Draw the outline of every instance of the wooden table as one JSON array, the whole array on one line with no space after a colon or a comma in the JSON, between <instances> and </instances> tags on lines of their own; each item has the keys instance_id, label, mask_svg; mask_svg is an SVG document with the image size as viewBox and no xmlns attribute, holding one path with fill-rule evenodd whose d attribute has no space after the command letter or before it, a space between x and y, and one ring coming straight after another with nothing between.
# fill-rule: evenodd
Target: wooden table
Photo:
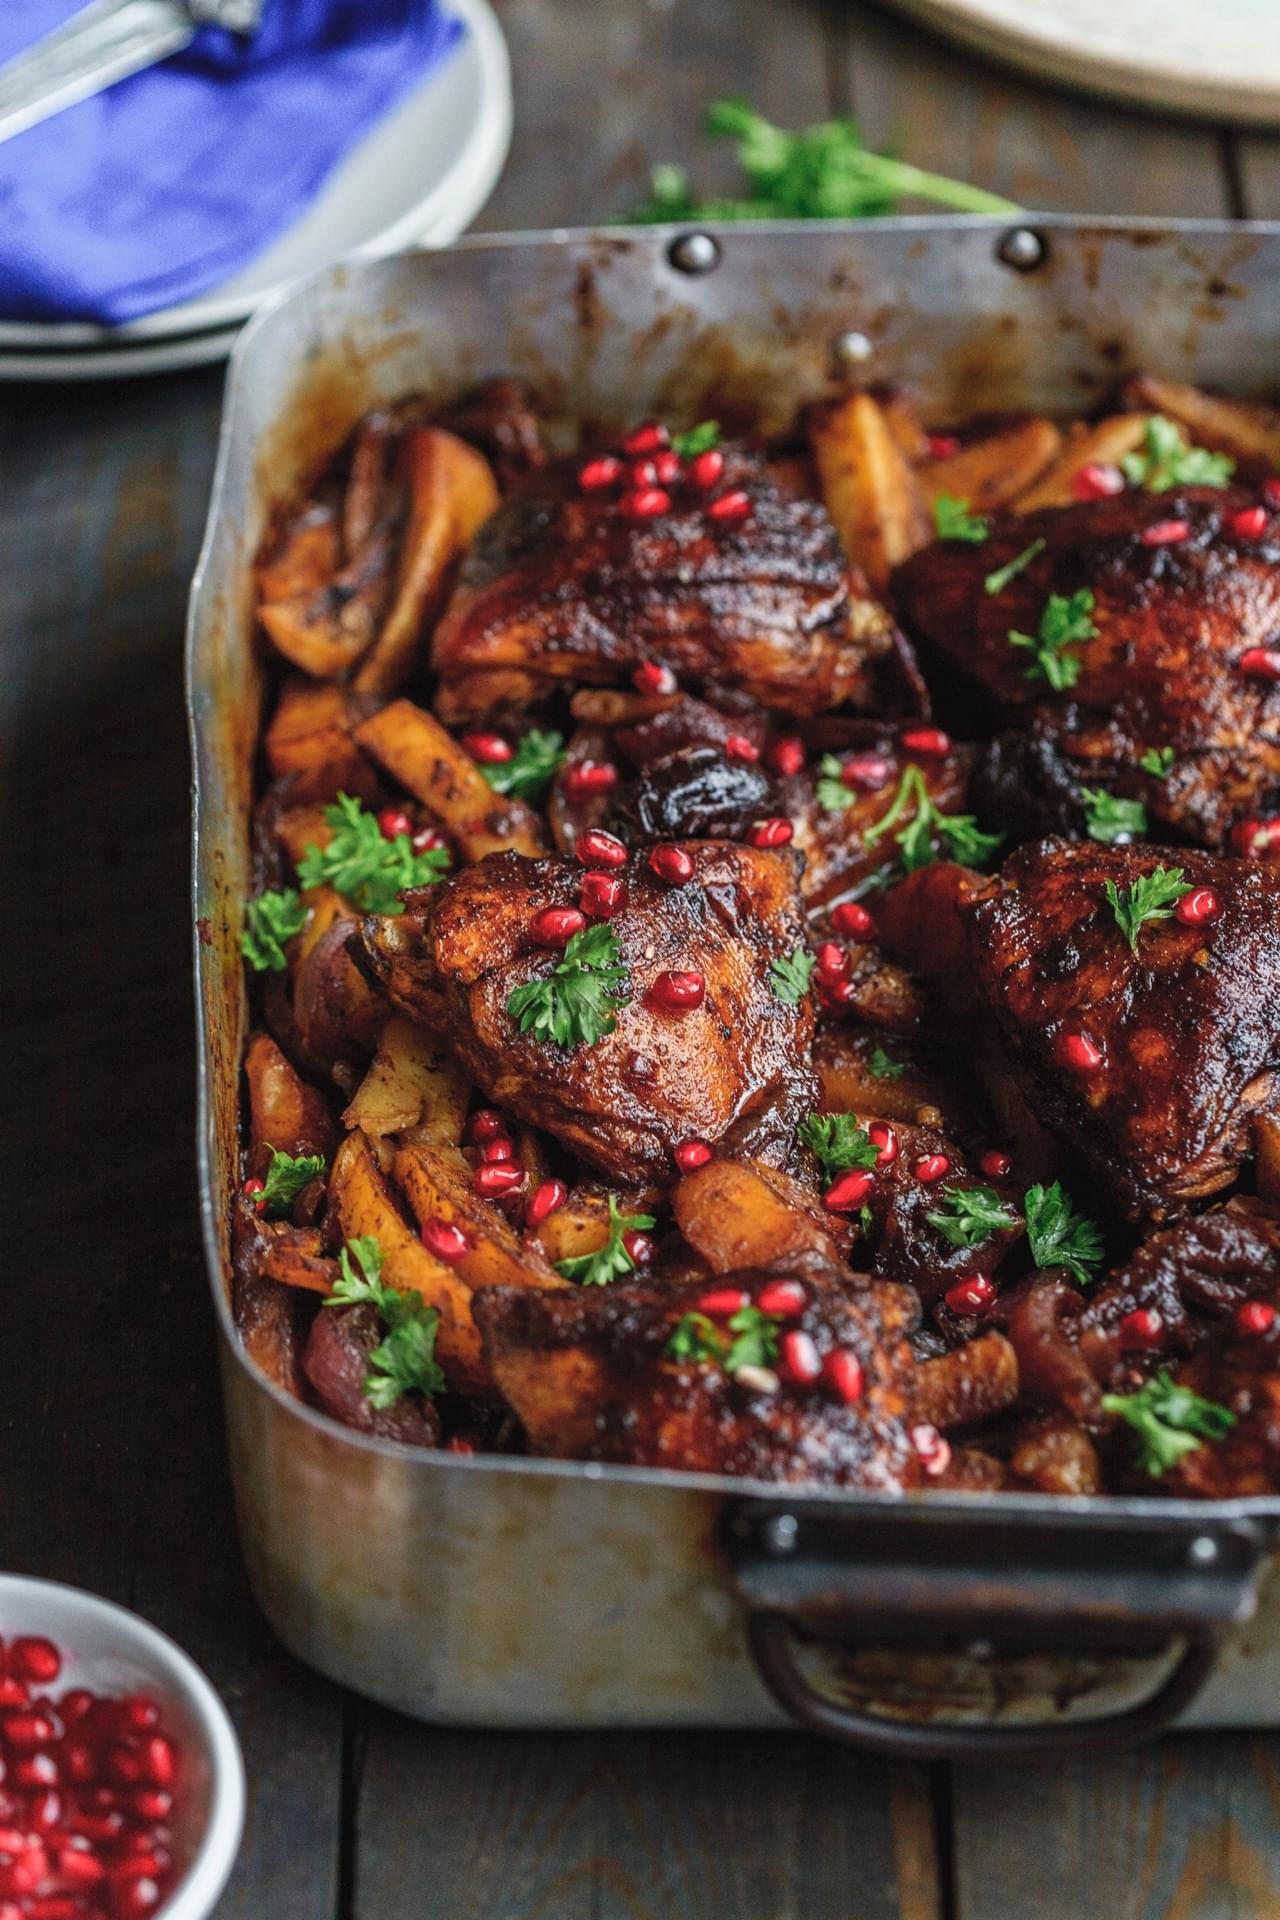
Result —
<instances>
[{"instance_id":1,"label":"wooden table","mask_svg":"<svg viewBox=\"0 0 1280 1920\"><path fill-rule=\"evenodd\" d=\"M219 1684L240 1727L252 1786L248 1834L220 1920L890 1920L1082 1920L1251 1920L1280 1914L1280 1737L1183 1736L1136 1755L987 1770L886 1764L802 1737L554 1736L425 1729L364 1705L296 1665L277 1648L245 1589L224 1468L213 1335L196 1229L187 885L188 778L179 639L213 458L221 375L212 371L106 386L0 392L0 695L9 790L2 818L8 927L1 944L7 1186L4 1341L0 1347L0 1563L89 1585L135 1606L186 1644ZM519 130L507 174L481 223L491 229L592 221L633 204L652 160L689 160L710 186L731 176L695 131L709 97L741 92L785 124L854 109L870 138L1040 208L1193 216L1280 216L1280 141L1161 122L1041 89L970 60L855 0L508 0L502 10L515 62Z\"/></svg>"}]
</instances>

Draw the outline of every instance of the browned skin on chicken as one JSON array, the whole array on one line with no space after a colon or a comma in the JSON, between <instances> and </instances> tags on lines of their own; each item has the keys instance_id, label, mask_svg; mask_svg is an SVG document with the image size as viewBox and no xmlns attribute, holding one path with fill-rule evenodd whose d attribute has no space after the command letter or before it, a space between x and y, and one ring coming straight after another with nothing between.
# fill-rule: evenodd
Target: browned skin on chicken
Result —
<instances>
[{"instance_id":1,"label":"browned skin on chicken","mask_svg":"<svg viewBox=\"0 0 1280 1920\"><path fill-rule=\"evenodd\" d=\"M850 574L832 524L820 503L783 496L761 459L741 447L727 447L723 490L746 489L754 505L749 519L735 522L708 519L706 493L680 483L672 490L672 511L639 523L621 513L618 492L584 492L578 484L579 458L556 462L514 493L479 533L434 640L433 661L442 681L436 709L447 721L490 718L496 691L513 700L532 700L572 682L597 686L627 684L636 666L653 659L671 666L683 684L707 681L749 691L766 706L804 715L848 702L865 707L872 702L877 661L893 669L901 644L889 616Z\"/></svg>"},{"instance_id":2,"label":"browned skin on chicken","mask_svg":"<svg viewBox=\"0 0 1280 1920\"><path fill-rule=\"evenodd\" d=\"M890 1164L878 1168L868 1198L873 1224L869 1238L874 1250L873 1267L878 1276L915 1287L926 1306L936 1301L954 1284L969 1275L994 1273L1023 1232L1019 1211L1012 1188L1001 1192L1012 1220L1008 1229L994 1231L972 1248L953 1246L927 1217L931 1212L950 1213L949 1194L978 1187L1001 1191L999 1185L972 1171L959 1147L936 1127L901 1125L895 1128L898 1151ZM947 1161L947 1171L940 1177L923 1182L917 1170L921 1162L942 1157ZM973 1324L971 1319L963 1331L966 1338Z\"/></svg>"},{"instance_id":3,"label":"browned skin on chicken","mask_svg":"<svg viewBox=\"0 0 1280 1920\"><path fill-rule=\"evenodd\" d=\"M529 393L522 383L512 379L495 378L471 390L439 416L435 423L477 447L489 461L504 493L546 464L539 423L533 410Z\"/></svg>"},{"instance_id":4,"label":"browned skin on chicken","mask_svg":"<svg viewBox=\"0 0 1280 1920\"><path fill-rule=\"evenodd\" d=\"M1272 533L1260 541L1243 541L1230 531L1231 516L1257 501L1246 491L1192 488L1156 495L1131 490L1100 501L1044 510L1000 524L982 546L937 542L906 561L894 577L895 599L909 628L936 658L957 669L1006 716L1031 714L1083 785L1111 787L1145 801L1150 817L1211 848L1222 846L1233 817L1255 811L1280 782L1280 685L1241 673L1238 660L1250 646L1273 647L1280 624L1280 545ZM1008 643L1010 630L1036 635L1049 594L1069 595L1083 587L1093 592L1096 637L1066 649L1081 666L1076 687L1058 694L1026 675L1033 655ZM1040 538L1045 548L994 596L984 590L984 579ZM1164 781L1144 775L1136 764L1145 749L1172 746L1174 767ZM1142 531L1172 519L1190 523L1185 540L1146 544Z\"/></svg>"},{"instance_id":5,"label":"browned skin on chicken","mask_svg":"<svg viewBox=\"0 0 1280 1920\"><path fill-rule=\"evenodd\" d=\"M1252 1114L1276 1107L1280 1061L1280 873L1259 863L1211 856L1050 841L1021 850L1007 862L997 883L963 904L978 987L997 1023L1015 1078L1035 1111L1080 1154L1130 1217L1164 1217L1230 1184L1249 1151ZM1222 910L1213 925L1195 927L1170 918L1142 926L1134 955L1104 894L1107 880L1122 891L1161 864L1180 867L1187 884L1213 889ZM1057 1049L1064 1036L1083 1034L1101 1050L1101 1063L1090 1072L1063 1063Z\"/></svg>"},{"instance_id":6,"label":"browned skin on chicken","mask_svg":"<svg viewBox=\"0 0 1280 1920\"><path fill-rule=\"evenodd\" d=\"M528 924L542 907L576 905L583 869L573 861L498 854L407 900L410 921L425 921L420 950L403 941L395 965L402 983L426 969L425 987L443 991L451 1036L464 1063L491 1099L551 1133L617 1182L672 1179L672 1148L692 1134L780 1166L790 1153L796 1125L817 1099L811 1057L813 1010L809 996L792 1006L777 997L769 965L806 944L794 855L715 842L685 842L695 870L688 885L671 887L655 878L639 855L624 870L630 904L611 921L630 977L630 1000L618 1010L616 1028L595 1044L563 1048L522 1033L507 1009L510 995L526 982L549 977L559 956L533 944ZM658 974L693 970L704 974L704 1004L680 1015L657 1010L649 996ZM366 944L376 956L380 950L380 924L366 926Z\"/></svg>"}]
</instances>

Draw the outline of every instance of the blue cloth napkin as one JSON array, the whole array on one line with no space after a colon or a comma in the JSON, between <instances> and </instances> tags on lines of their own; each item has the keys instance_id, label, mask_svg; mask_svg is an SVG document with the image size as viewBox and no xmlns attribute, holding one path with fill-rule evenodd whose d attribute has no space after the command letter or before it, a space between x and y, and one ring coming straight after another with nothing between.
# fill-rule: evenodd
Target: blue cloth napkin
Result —
<instances>
[{"instance_id":1,"label":"blue cloth napkin","mask_svg":"<svg viewBox=\"0 0 1280 1920\"><path fill-rule=\"evenodd\" d=\"M243 267L307 208L336 164L454 45L463 28L434 0L266 0L261 29L247 42L219 29L203 29L186 51L0 145L0 317L28 321L89 320L116 325L202 293ZM0 0L0 62L14 56L77 10L77 0Z\"/></svg>"}]
</instances>

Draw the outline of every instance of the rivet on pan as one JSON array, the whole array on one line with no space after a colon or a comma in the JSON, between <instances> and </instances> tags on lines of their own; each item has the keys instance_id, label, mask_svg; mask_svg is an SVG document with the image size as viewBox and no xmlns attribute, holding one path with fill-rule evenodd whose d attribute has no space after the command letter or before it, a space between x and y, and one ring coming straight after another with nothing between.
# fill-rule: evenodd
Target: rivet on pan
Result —
<instances>
[{"instance_id":1,"label":"rivet on pan","mask_svg":"<svg viewBox=\"0 0 1280 1920\"><path fill-rule=\"evenodd\" d=\"M798 1521L794 1515L784 1513L770 1518L763 1524L760 1534L760 1543L763 1550L769 1554L781 1557L793 1552L798 1544L799 1530Z\"/></svg>"},{"instance_id":2,"label":"rivet on pan","mask_svg":"<svg viewBox=\"0 0 1280 1920\"><path fill-rule=\"evenodd\" d=\"M1186 1550L1187 1563L1193 1567L1206 1568L1215 1564L1219 1560L1220 1550L1218 1541L1210 1535L1201 1535L1192 1539Z\"/></svg>"},{"instance_id":3,"label":"rivet on pan","mask_svg":"<svg viewBox=\"0 0 1280 1920\"><path fill-rule=\"evenodd\" d=\"M1045 257L1046 250L1045 243L1040 235L1028 228L1014 228L1002 237L997 249L998 258L1005 264L1018 271L1027 272L1039 266Z\"/></svg>"},{"instance_id":4,"label":"rivet on pan","mask_svg":"<svg viewBox=\"0 0 1280 1920\"><path fill-rule=\"evenodd\" d=\"M987 1638L976 1638L966 1646L966 1652L969 1657L975 1660L989 1660L993 1657L995 1649L993 1643Z\"/></svg>"},{"instance_id":5,"label":"rivet on pan","mask_svg":"<svg viewBox=\"0 0 1280 1920\"><path fill-rule=\"evenodd\" d=\"M832 357L837 374L848 374L861 370L871 358L874 350L872 340L864 333L855 329L848 329L835 336L831 347Z\"/></svg>"},{"instance_id":6,"label":"rivet on pan","mask_svg":"<svg viewBox=\"0 0 1280 1920\"><path fill-rule=\"evenodd\" d=\"M676 270L693 275L706 274L717 266L721 256L721 246L713 236L704 232L690 232L682 235L672 242L668 256L670 263Z\"/></svg>"}]
</instances>

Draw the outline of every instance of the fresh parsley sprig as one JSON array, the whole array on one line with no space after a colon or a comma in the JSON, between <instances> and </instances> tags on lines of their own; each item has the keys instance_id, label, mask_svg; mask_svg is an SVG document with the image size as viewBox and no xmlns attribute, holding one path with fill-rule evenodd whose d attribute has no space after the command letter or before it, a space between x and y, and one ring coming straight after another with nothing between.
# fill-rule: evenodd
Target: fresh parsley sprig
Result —
<instances>
[{"instance_id":1,"label":"fresh parsley sprig","mask_svg":"<svg viewBox=\"0 0 1280 1920\"><path fill-rule=\"evenodd\" d=\"M1153 493L1164 493L1184 484L1221 488L1227 485L1235 469L1235 461L1226 455L1189 445L1182 428L1165 416L1155 415L1148 420L1141 448L1124 456L1120 463L1127 482Z\"/></svg>"},{"instance_id":2,"label":"fresh parsley sprig","mask_svg":"<svg viewBox=\"0 0 1280 1920\"><path fill-rule=\"evenodd\" d=\"M967 499L942 492L936 498L932 509L937 538L944 541L980 544L986 541L991 531L990 520L985 516L972 513Z\"/></svg>"},{"instance_id":3,"label":"fresh parsley sprig","mask_svg":"<svg viewBox=\"0 0 1280 1920\"><path fill-rule=\"evenodd\" d=\"M531 1032L537 1040L570 1048L581 1044L593 1045L616 1028L616 1012L628 1003L630 982L616 934L608 924L601 922L582 929L571 937L551 976L531 981L511 992L506 1009L524 1034Z\"/></svg>"},{"instance_id":4,"label":"fresh parsley sprig","mask_svg":"<svg viewBox=\"0 0 1280 1920\"><path fill-rule=\"evenodd\" d=\"M1138 764L1143 771L1157 778L1165 778L1171 770L1176 756L1174 747L1168 745L1146 749L1140 757Z\"/></svg>"},{"instance_id":5,"label":"fresh parsley sprig","mask_svg":"<svg viewBox=\"0 0 1280 1920\"><path fill-rule=\"evenodd\" d=\"M1121 890L1110 879L1105 882L1105 892L1117 924L1127 940L1131 951L1137 954L1140 931L1148 922L1169 920L1177 903L1193 889L1183 880L1183 869L1158 866Z\"/></svg>"},{"instance_id":6,"label":"fresh parsley sprig","mask_svg":"<svg viewBox=\"0 0 1280 1920\"><path fill-rule=\"evenodd\" d=\"M715 420L704 420L685 432L672 435L671 447L681 459L690 459L717 446L722 438L719 422Z\"/></svg>"},{"instance_id":7,"label":"fresh parsley sprig","mask_svg":"<svg viewBox=\"0 0 1280 1920\"><path fill-rule=\"evenodd\" d=\"M769 976L775 996L785 1004L796 1005L803 999L809 990L816 962L815 956L803 948L798 948L789 954L776 958L770 963Z\"/></svg>"},{"instance_id":8,"label":"fresh parsley sprig","mask_svg":"<svg viewBox=\"0 0 1280 1920\"><path fill-rule=\"evenodd\" d=\"M843 780L842 763L839 757L831 753L825 753L819 761L819 776L816 782L815 791L818 805L827 812L842 811L853 805L857 797L855 793Z\"/></svg>"},{"instance_id":9,"label":"fresh parsley sprig","mask_svg":"<svg viewBox=\"0 0 1280 1920\"><path fill-rule=\"evenodd\" d=\"M906 1070L904 1063L893 1060L881 1045L877 1044L872 1051L868 1061L868 1068L874 1078L895 1080L902 1077Z\"/></svg>"},{"instance_id":10,"label":"fresh parsley sprig","mask_svg":"<svg viewBox=\"0 0 1280 1920\"><path fill-rule=\"evenodd\" d=\"M603 1247L585 1255L568 1257L556 1263L557 1270L568 1279L580 1285L607 1286L635 1269L635 1261L626 1246L624 1236L631 1231L646 1231L655 1227L655 1218L647 1214L624 1216L619 1212L615 1196L610 1194L608 1200L608 1240Z\"/></svg>"},{"instance_id":11,"label":"fresh parsley sprig","mask_svg":"<svg viewBox=\"0 0 1280 1920\"><path fill-rule=\"evenodd\" d=\"M984 589L987 595L994 596L1001 592L1005 586L1031 563L1046 546L1046 539L1040 536L1002 567L985 576Z\"/></svg>"},{"instance_id":12,"label":"fresh parsley sprig","mask_svg":"<svg viewBox=\"0 0 1280 1920\"><path fill-rule=\"evenodd\" d=\"M732 1375L744 1366L771 1367L778 1358L781 1317L767 1314L750 1303L736 1312L728 1321L726 1331L701 1312L694 1311L683 1315L670 1336L665 1351L669 1358L719 1366Z\"/></svg>"},{"instance_id":13,"label":"fresh parsley sprig","mask_svg":"<svg viewBox=\"0 0 1280 1920\"><path fill-rule=\"evenodd\" d=\"M334 830L326 847L307 846L297 872L305 889L329 884L362 913L387 916L399 912L399 896L406 889L435 882L448 869L450 856L444 847L415 852L409 835L402 832L389 839L382 833L377 817L365 809L359 800L342 792L324 811L325 822Z\"/></svg>"},{"instance_id":14,"label":"fresh parsley sprig","mask_svg":"<svg viewBox=\"0 0 1280 1920\"><path fill-rule=\"evenodd\" d=\"M1229 1409L1177 1384L1164 1368L1132 1395L1104 1394L1101 1403L1104 1410L1128 1422L1139 1438L1137 1465L1152 1477L1160 1477L1186 1455L1199 1449L1204 1440L1222 1440L1236 1423L1236 1416Z\"/></svg>"},{"instance_id":15,"label":"fresh parsley sprig","mask_svg":"<svg viewBox=\"0 0 1280 1920\"><path fill-rule=\"evenodd\" d=\"M1065 651L1067 647L1083 643L1095 636L1098 630L1091 616L1096 605L1091 589L1081 588L1067 596L1051 594L1043 610L1036 636L1031 636L1015 630L1009 630L1008 639L1012 647L1030 650L1035 656L1032 665L1025 670L1024 677L1030 680L1043 680L1056 692L1076 686L1082 666L1078 657Z\"/></svg>"},{"instance_id":16,"label":"fresh parsley sprig","mask_svg":"<svg viewBox=\"0 0 1280 1920\"><path fill-rule=\"evenodd\" d=\"M838 1174L851 1168L872 1169L877 1165L878 1151L867 1132L854 1115L846 1113L826 1114L811 1113L797 1125L796 1136L801 1145L810 1149L820 1164L825 1183L829 1186Z\"/></svg>"},{"instance_id":17,"label":"fresh parsley sprig","mask_svg":"<svg viewBox=\"0 0 1280 1920\"><path fill-rule=\"evenodd\" d=\"M365 1304L376 1306L387 1335L369 1356L369 1371L362 1386L368 1400L378 1410L390 1408L405 1392L416 1391L429 1398L442 1391L446 1383L434 1353L440 1313L426 1306L417 1292L403 1292L385 1285L381 1279L383 1254L376 1236L361 1236L349 1240L339 1253L339 1277L324 1305L331 1307Z\"/></svg>"},{"instance_id":18,"label":"fresh parsley sprig","mask_svg":"<svg viewBox=\"0 0 1280 1920\"><path fill-rule=\"evenodd\" d=\"M565 758L562 733L531 728L517 742L510 759L503 762L481 762L479 770L492 789L498 794L527 801L539 801Z\"/></svg>"},{"instance_id":19,"label":"fresh parsley sprig","mask_svg":"<svg viewBox=\"0 0 1280 1920\"><path fill-rule=\"evenodd\" d=\"M915 814L895 836L903 871L910 873L938 858L938 840L944 843L950 857L966 865L978 866L998 848L1004 836L981 832L973 815L945 815L936 807L921 769L913 763L904 769L897 792L885 813L863 836L865 846L872 846L887 832L891 830L911 807Z\"/></svg>"},{"instance_id":20,"label":"fresh parsley sprig","mask_svg":"<svg viewBox=\"0 0 1280 1920\"><path fill-rule=\"evenodd\" d=\"M943 1205L927 1212L925 1218L951 1246L959 1248L974 1248L988 1238L991 1233L1016 1226L1016 1219L1007 1209L996 1190L988 1186L963 1187L948 1186L943 1189Z\"/></svg>"},{"instance_id":21,"label":"fresh parsley sprig","mask_svg":"<svg viewBox=\"0 0 1280 1920\"><path fill-rule=\"evenodd\" d=\"M270 1217L281 1217L289 1212L302 1189L325 1171L325 1161L321 1155L292 1156L286 1151L271 1148L272 1158L257 1204L259 1212Z\"/></svg>"},{"instance_id":22,"label":"fresh parsley sprig","mask_svg":"<svg viewBox=\"0 0 1280 1920\"><path fill-rule=\"evenodd\" d=\"M1101 789L1084 788L1081 792L1088 836L1100 844L1114 844L1146 833L1148 824L1147 810L1142 802L1123 798Z\"/></svg>"},{"instance_id":23,"label":"fresh parsley sprig","mask_svg":"<svg viewBox=\"0 0 1280 1920\"><path fill-rule=\"evenodd\" d=\"M284 947L286 942L300 933L308 920L308 909L302 904L297 890L287 888L268 891L245 903L245 921L240 940L241 952L255 971L284 971L288 964Z\"/></svg>"},{"instance_id":24,"label":"fresh parsley sprig","mask_svg":"<svg viewBox=\"0 0 1280 1920\"><path fill-rule=\"evenodd\" d=\"M1021 211L1014 204L992 193L867 150L855 120L844 118L815 124L793 132L774 126L740 99L714 101L706 116L707 132L737 140L737 157L746 179L744 196L701 200L694 195L683 169L667 164L653 169L650 198L629 216L633 222L794 218L857 218L894 213L899 198L923 199L961 211L1007 215Z\"/></svg>"},{"instance_id":25,"label":"fresh parsley sprig","mask_svg":"<svg viewBox=\"0 0 1280 1920\"><path fill-rule=\"evenodd\" d=\"M1086 1285L1094 1279L1105 1252L1102 1234L1094 1223L1078 1213L1059 1181L1048 1187L1038 1184L1031 1187L1023 1198L1028 1244L1037 1269L1060 1267L1067 1268L1081 1285Z\"/></svg>"}]
</instances>

